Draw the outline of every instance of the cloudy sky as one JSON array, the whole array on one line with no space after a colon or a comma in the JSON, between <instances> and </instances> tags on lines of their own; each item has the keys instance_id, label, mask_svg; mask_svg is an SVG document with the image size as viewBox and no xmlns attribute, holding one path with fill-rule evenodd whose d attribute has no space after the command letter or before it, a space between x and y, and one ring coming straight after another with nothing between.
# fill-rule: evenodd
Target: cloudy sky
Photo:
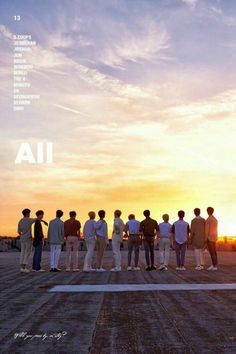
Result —
<instances>
[{"instance_id":1,"label":"cloudy sky","mask_svg":"<svg viewBox=\"0 0 236 354\"><path fill-rule=\"evenodd\" d=\"M191 221L193 207L201 207L203 216L208 205L215 207L215 213L219 220L219 230L221 234L236 235L236 195L235 191L236 163L236 122L235 118L236 106L236 2L232 0L49 0L42 1L30 0L8 2L0 0L0 60L1 178L0 234L15 235L16 225L24 207L31 207L33 214L38 209L45 209L45 220L52 218L57 208L64 210L66 219L69 210L76 210L81 221L85 221L88 210L107 210L107 220L111 225L114 209L120 208L126 221L129 212L134 212L141 219L144 208L150 208L153 217L160 221L162 213L169 213L172 221L176 221L176 214L179 209L186 210L186 220ZM28 62L35 66L29 75L31 84L30 93L41 94L40 102L35 102L23 112L13 112L13 34L31 34L37 45L27 57ZM38 142L52 142L54 149L54 164L14 164L21 142L29 142L34 153ZM14 15L21 15L21 22L14 21Z\"/></svg>"}]
</instances>

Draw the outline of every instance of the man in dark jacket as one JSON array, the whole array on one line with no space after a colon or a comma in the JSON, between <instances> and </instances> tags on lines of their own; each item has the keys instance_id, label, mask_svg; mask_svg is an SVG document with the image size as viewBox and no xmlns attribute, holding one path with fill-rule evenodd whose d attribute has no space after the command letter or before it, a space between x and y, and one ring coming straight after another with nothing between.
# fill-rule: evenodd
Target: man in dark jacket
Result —
<instances>
[{"instance_id":1,"label":"man in dark jacket","mask_svg":"<svg viewBox=\"0 0 236 354\"><path fill-rule=\"evenodd\" d=\"M154 245L155 235L159 233L159 227L157 221L151 218L150 217L150 211L146 209L143 213L146 219L141 222L140 227L140 232L141 232L143 236L143 240L145 251L145 255L147 267L146 270L148 271L155 270L156 268L154 264Z\"/></svg>"},{"instance_id":2,"label":"man in dark jacket","mask_svg":"<svg viewBox=\"0 0 236 354\"><path fill-rule=\"evenodd\" d=\"M33 271L43 271L45 270L41 269L41 259L43 243L44 235L43 236L43 231L41 223L42 219L43 219L44 213L42 210L38 210L36 213L37 219L35 222L34 229L34 237L33 242L34 250L33 263L32 267Z\"/></svg>"}]
</instances>

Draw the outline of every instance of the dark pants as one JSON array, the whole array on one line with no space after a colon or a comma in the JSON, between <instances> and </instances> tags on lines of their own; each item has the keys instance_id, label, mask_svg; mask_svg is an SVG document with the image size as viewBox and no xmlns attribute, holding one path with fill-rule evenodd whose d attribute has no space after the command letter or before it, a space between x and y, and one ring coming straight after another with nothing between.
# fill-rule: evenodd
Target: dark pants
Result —
<instances>
[{"instance_id":1,"label":"dark pants","mask_svg":"<svg viewBox=\"0 0 236 354\"><path fill-rule=\"evenodd\" d=\"M154 265L154 237L144 237L144 242L143 240L144 245L145 253L146 262L147 266ZM151 258L151 262L150 264L150 260Z\"/></svg>"},{"instance_id":2,"label":"dark pants","mask_svg":"<svg viewBox=\"0 0 236 354\"><path fill-rule=\"evenodd\" d=\"M217 266L218 262L217 257L216 246L216 242L207 240L207 244L208 250L210 254L212 262L212 263L214 267Z\"/></svg>"},{"instance_id":3,"label":"dark pants","mask_svg":"<svg viewBox=\"0 0 236 354\"><path fill-rule=\"evenodd\" d=\"M42 247L42 243L41 243L37 245L36 245L34 249L33 264L32 266L33 270L40 270L41 268L41 263Z\"/></svg>"},{"instance_id":4,"label":"dark pants","mask_svg":"<svg viewBox=\"0 0 236 354\"><path fill-rule=\"evenodd\" d=\"M177 267L183 267L184 265L185 259L185 255L187 244L187 242L186 242L182 244L180 244L176 242L175 248L176 256Z\"/></svg>"},{"instance_id":5,"label":"dark pants","mask_svg":"<svg viewBox=\"0 0 236 354\"><path fill-rule=\"evenodd\" d=\"M139 256L140 240L139 235L131 234L129 235L128 244L128 266L131 266L131 258L133 249L134 249L135 255L135 267L137 267L138 266Z\"/></svg>"}]
</instances>

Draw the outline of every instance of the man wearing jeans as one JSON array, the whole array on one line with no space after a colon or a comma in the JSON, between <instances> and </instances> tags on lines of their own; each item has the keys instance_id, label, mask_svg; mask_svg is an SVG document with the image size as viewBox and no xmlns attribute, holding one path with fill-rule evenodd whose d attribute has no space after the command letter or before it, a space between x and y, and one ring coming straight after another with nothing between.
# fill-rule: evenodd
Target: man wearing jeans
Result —
<instances>
[{"instance_id":1,"label":"man wearing jeans","mask_svg":"<svg viewBox=\"0 0 236 354\"><path fill-rule=\"evenodd\" d=\"M48 241L50 245L50 272L58 272L60 271L59 266L59 259L60 257L62 244L64 243L64 222L60 219L63 215L63 211L61 210L57 210L56 213L56 218L50 221L48 231Z\"/></svg>"},{"instance_id":2,"label":"man wearing jeans","mask_svg":"<svg viewBox=\"0 0 236 354\"><path fill-rule=\"evenodd\" d=\"M213 271L218 269L217 266L218 262L216 248L216 244L218 236L218 223L217 219L213 216L214 210L212 207L208 207L207 210L208 215L209 215L207 219L206 218L205 230L207 242L207 246L211 257L212 263L212 265L207 269L209 270L213 270Z\"/></svg>"},{"instance_id":3,"label":"man wearing jeans","mask_svg":"<svg viewBox=\"0 0 236 354\"><path fill-rule=\"evenodd\" d=\"M131 262L132 252L134 248L135 258L135 265L133 269L136 270L141 270L138 266L139 257L140 241L140 235L139 231L140 227L140 222L136 220L135 221L135 216L134 214L130 214L128 218L130 220L126 223L125 228L125 233L128 234L128 265L127 270L130 271L132 270Z\"/></svg>"},{"instance_id":4,"label":"man wearing jeans","mask_svg":"<svg viewBox=\"0 0 236 354\"><path fill-rule=\"evenodd\" d=\"M189 224L183 220L185 213L184 211L180 210L178 213L179 220L175 222L174 223L172 227L172 233L174 236L175 246L177 265L176 270L187 270L184 266L185 260L185 254L189 237L190 229Z\"/></svg>"},{"instance_id":5,"label":"man wearing jeans","mask_svg":"<svg viewBox=\"0 0 236 354\"><path fill-rule=\"evenodd\" d=\"M43 218L44 214L45 213L41 210L39 210L36 212L37 220L35 221L34 228L34 237L33 241L34 251L33 261L32 268L33 271L43 271L45 270L41 269L41 260L43 245L44 236L42 227L41 222Z\"/></svg>"},{"instance_id":6,"label":"man wearing jeans","mask_svg":"<svg viewBox=\"0 0 236 354\"><path fill-rule=\"evenodd\" d=\"M95 243L96 229L96 225L95 216L96 216L95 212L91 211L87 214L89 215L89 220L86 221L83 230L83 234L85 239L87 250L87 251L84 262L84 266L83 270L86 272L94 271L96 270L92 268L92 262L94 253Z\"/></svg>"},{"instance_id":7,"label":"man wearing jeans","mask_svg":"<svg viewBox=\"0 0 236 354\"><path fill-rule=\"evenodd\" d=\"M76 218L76 212L72 210L69 214L71 218L64 222L64 228L66 240L66 271L70 271L71 269L71 262L73 266L73 271L79 271L78 266L78 251L80 235L81 224L80 223Z\"/></svg>"},{"instance_id":8,"label":"man wearing jeans","mask_svg":"<svg viewBox=\"0 0 236 354\"><path fill-rule=\"evenodd\" d=\"M142 232L145 251L146 265L147 263L146 271L149 271L157 269L156 268L154 264L154 245L155 235L159 233L159 228L158 224L156 220L150 218L150 211L146 209L143 213L144 217L145 215L145 220L143 220L140 224L140 232Z\"/></svg>"}]
</instances>

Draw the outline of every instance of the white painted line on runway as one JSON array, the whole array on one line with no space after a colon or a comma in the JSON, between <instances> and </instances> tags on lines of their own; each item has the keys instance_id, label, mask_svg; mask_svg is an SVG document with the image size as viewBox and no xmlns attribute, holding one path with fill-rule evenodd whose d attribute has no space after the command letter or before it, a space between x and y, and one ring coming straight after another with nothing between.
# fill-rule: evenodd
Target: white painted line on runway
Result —
<instances>
[{"instance_id":1,"label":"white painted line on runway","mask_svg":"<svg viewBox=\"0 0 236 354\"><path fill-rule=\"evenodd\" d=\"M112 284L90 285L58 285L51 288L48 292L121 292L142 291L185 291L208 290L236 290L236 283L222 284L189 284L186 283L182 284Z\"/></svg>"}]
</instances>

